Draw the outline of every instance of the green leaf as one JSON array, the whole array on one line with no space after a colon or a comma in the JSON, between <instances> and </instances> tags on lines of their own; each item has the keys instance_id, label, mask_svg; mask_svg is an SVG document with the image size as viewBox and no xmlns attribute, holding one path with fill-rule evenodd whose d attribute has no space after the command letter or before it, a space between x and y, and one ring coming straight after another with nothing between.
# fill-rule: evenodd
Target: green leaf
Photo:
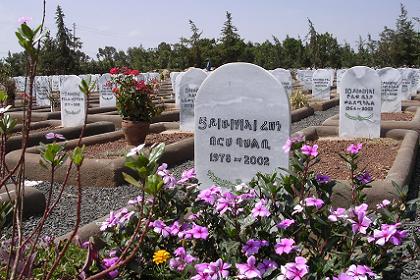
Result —
<instances>
[{"instance_id":1,"label":"green leaf","mask_svg":"<svg viewBox=\"0 0 420 280\"><path fill-rule=\"evenodd\" d=\"M141 186L139 182L134 178L130 175L124 172L122 174L125 181L130 184L134 186L139 187Z\"/></svg>"},{"instance_id":2,"label":"green leaf","mask_svg":"<svg viewBox=\"0 0 420 280\"><path fill-rule=\"evenodd\" d=\"M157 162L161 157L163 153L165 148L165 144L163 143L161 143L154 147L150 153L149 157L149 161L152 162Z\"/></svg>"}]
</instances>

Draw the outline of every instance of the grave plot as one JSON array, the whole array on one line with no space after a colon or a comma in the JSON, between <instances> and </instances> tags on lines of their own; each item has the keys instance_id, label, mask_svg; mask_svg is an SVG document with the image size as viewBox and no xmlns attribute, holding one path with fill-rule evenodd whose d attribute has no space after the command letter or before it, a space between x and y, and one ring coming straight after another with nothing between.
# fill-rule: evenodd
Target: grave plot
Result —
<instances>
[{"instance_id":1,"label":"grave plot","mask_svg":"<svg viewBox=\"0 0 420 280\"><path fill-rule=\"evenodd\" d=\"M420 107L409 107L405 110L400 112L385 112L381 113L381 129L389 130L392 129L406 129L415 131L420 133ZM322 125L325 126L339 126L339 114L331 117L324 121Z\"/></svg>"},{"instance_id":2,"label":"grave plot","mask_svg":"<svg viewBox=\"0 0 420 280\"><path fill-rule=\"evenodd\" d=\"M319 152L320 162L313 167L313 170L323 175L329 175L333 180L343 181L343 185L339 184L335 187L333 200L335 205L342 207L348 207L351 200L351 190L348 179L349 179L348 169L336 153L343 152L349 144L362 143L361 157L362 161L359 165L360 168L366 167L366 169L375 181L372 182L372 188L364 190L367 195L369 205L375 205L385 199L391 199L399 197L393 185L393 181L400 186L404 186L410 182L412 173L414 169L418 147L418 136L417 132L403 129L381 130L381 137L376 139L358 138L349 139L339 137L339 128L330 126L321 126L319 127L310 127L298 132L305 136L306 140L319 146Z\"/></svg>"},{"instance_id":3,"label":"grave plot","mask_svg":"<svg viewBox=\"0 0 420 280\"><path fill-rule=\"evenodd\" d=\"M82 169L82 184L85 186L108 187L115 187L125 183L122 177L122 172L131 172L124 167L125 155L132 147L125 145L124 134L120 131L116 131L83 138L82 143L86 145L86 155ZM175 123L157 123L151 125L146 141L146 146L150 146L155 143L163 142L167 143L164 154L161 161L172 165L192 159L194 142L192 134L179 131L179 125ZM31 180L41 180L48 181L49 173L39 165L39 147L33 147L26 150L26 155L25 168L26 172L25 177ZM6 161L9 166L14 166L19 159L22 150L17 150L9 153L6 157ZM67 161L56 173L56 182L63 182L69 161ZM78 139L62 142L68 150L72 149L77 145ZM73 173L72 172L70 184L75 184Z\"/></svg>"},{"instance_id":4,"label":"grave plot","mask_svg":"<svg viewBox=\"0 0 420 280\"><path fill-rule=\"evenodd\" d=\"M81 132L82 126L68 127L66 128L61 125L61 121L53 120L47 120L43 121L31 123L29 136L28 143L28 147L31 147L37 145L41 142L45 143L49 143L53 141L45 138L45 134L49 133L62 134L64 138L68 140L78 138ZM85 136L89 136L115 131L115 127L113 123L109 122L101 121L103 122L87 123L84 133ZM6 143L6 153L14 150L20 149L22 144L22 125L18 124L15 128L12 135L8 139Z\"/></svg>"}]
</instances>

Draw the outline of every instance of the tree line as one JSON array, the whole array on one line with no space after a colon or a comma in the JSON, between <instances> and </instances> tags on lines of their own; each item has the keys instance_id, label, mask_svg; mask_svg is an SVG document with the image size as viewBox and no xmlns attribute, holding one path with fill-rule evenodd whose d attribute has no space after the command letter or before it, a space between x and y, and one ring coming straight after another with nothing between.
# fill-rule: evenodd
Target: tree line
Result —
<instances>
[{"instance_id":1,"label":"tree line","mask_svg":"<svg viewBox=\"0 0 420 280\"><path fill-rule=\"evenodd\" d=\"M420 67L420 32L416 29L416 24L420 24L419 18L409 18L405 6L401 4L400 12L394 28L385 27L379 35L378 40L374 40L369 33L366 38L359 37L356 48L352 48L348 43L340 44L335 36L329 32L319 33L316 29L314 23L308 18L308 32L305 38L295 38L288 36L282 41L274 34L270 40L262 42L255 42L245 41L239 34L233 22L232 13L226 12L226 19L221 30L219 38L206 38L202 36L202 30L190 19L191 36L187 38L180 38L179 42L172 44L161 42L156 48L130 47L125 51L109 46L99 48L95 59L90 57L81 50L83 44L80 38L74 36L71 29L67 27L64 20L65 16L61 7L57 6L55 19L56 19L57 32L54 36L48 31L42 42L39 67L39 75L101 73L107 72L110 68L125 66L142 71L148 71L162 69L181 70L192 66L204 68L210 59L212 66L216 67L226 63L239 61L253 63L261 66L266 69L285 68L323 68L327 67L338 68L345 68L357 65L365 65L373 67L381 67L388 66L399 67L403 66ZM5 73L9 76L25 75L26 58L24 53L9 53L8 56L0 61L0 73Z\"/></svg>"}]
</instances>

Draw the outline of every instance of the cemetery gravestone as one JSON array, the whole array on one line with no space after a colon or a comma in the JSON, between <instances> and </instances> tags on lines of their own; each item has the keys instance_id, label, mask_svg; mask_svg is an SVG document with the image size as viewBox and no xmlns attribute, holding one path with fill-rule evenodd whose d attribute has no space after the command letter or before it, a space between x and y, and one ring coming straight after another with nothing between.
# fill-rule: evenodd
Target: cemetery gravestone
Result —
<instances>
[{"instance_id":1,"label":"cemetery gravestone","mask_svg":"<svg viewBox=\"0 0 420 280\"><path fill-rule=\"evenodd\" d=\"M292 93L292 77L290 71L285 69L279 68L276 69L269 72L282 84L284 88L286 93L290 96Z\"/></svg>"},{"instance_id":2,"label":"cemetery gravestone","mask_svg":"<svg viewBox=\"0 0 420 280\"><path fill-rule=\"evenodd\" d=\"M175 82L175 86L174 90L175 96L175 100L176 108L179 108L180 106L180 84L182 77L185 73L186 72L182 72L176 77Z\"/></svg>"},{"instance_id":3,"label":"cemetery gravestone","mask_svg":"<svg viewBox=\"0 0 420 280\"><path fill-rule=\"evenodd\" d=\"M112 92L111 75L112 74L106 73L101 76L98 80L99 96L100 94L99 102L99 106L102 107L109 107L116 106L116 99L114 93Z\"/></svg>"},{"instance_id":4,"label":"cemetery gravestone","mask_svg":"<svg viewBox=\"0 0 420 280\"><path fill-rule=\"evenodd\" d=\"M50 106L50 100L49 98L51 94L51 89L50 89L48 77L38 77L35 81L35 88L36 104L39 106Z\"/></svg>"},{"instance_id":5,"label":"cemetery gravestone","mask_svg":"<svg viewBox=\"0 0 420 280\"><path fill-rule=\"evenodd\" d=\"M283 87L269 72L258 66L247 63L232 63L221 66L217 69L204 81L197 95L195 106L195 167L198 178L204 189L214 184L224 186L238 183L238 181L247 182L258 172L270 173L279 167L288 168L289 158L282 149L290 134L291 117L288 97Z\"/></svg>"},{"instance_id":6,"label":"cemetery gravestone","mask_svg":"<svg viewBox=\"0 0 420 280\"><path fill-rule=\"evenodd\" d=\"M195 98L198 91L202 83L207 77L206 73L202 70L197 68L190 68L182 77L180 81L179 93L180 101L180 131L189 131L194 132L194 108Z\"/></svg>"},{"instance_id":7,"label":"cemetery gravestone","mask_svg":"<svg viewBox=\"0 0 420 280\"><path fill-rule=\"evenodd\" d=\"M368 138L380 138L381 108L381 81L376 71L368 67L362 66L356 66L347 70L343 77L340 86L340 93L341 91L340 102L339 131L340 137L351 138L361 137Z\"/></svg>"},{"instance_id":8,"label":"cemetery gravestone","mask_svg":"<svg viewBox=\"0 0 420 280\"><path fill-rule=\"evenodd\" d=\"M400 72L396 69L390 67L386 67L378 70L377 72L381 80L381 97L382 103L381 108L381 112L401 112L401 76Z\"/></svg>"},{"instance_id":9,"label":"cemetery gravestone","mask_svg":"<svg viewBox=\"0 0 420 280\"><path fill-rule=\"evenodd\" d=\"M318 100L330 100L330 95L331 77L331 73L329 70L323 69L319 69L315 71L314 71L312 79L312 98Z\"/></svg>"},{"instance_id":10,"label":"cemetery gravestone","mask_svg":"<svg viewBox=\"0 0 420 280\"><path fill-rule=\"evenodd\" d=\"M81 80L80 78L74 75L71 75L66 78L65 82L61 85L60 93L61 103L61 118L63 127L73 127L83 125L85 120L85 116L87 108L86 103L86 98L84 94L80 91L79 87Z\"/></svg>"}]
</instances>

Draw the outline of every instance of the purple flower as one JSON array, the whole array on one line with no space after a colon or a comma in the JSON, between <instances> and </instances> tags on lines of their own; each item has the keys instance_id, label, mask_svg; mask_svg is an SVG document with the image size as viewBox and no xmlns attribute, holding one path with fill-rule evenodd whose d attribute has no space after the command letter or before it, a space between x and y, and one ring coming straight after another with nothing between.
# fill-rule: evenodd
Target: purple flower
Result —
<instances>
[{"instance_id":1,"label":"purple flower","mask_svg":"<svg viewBox=\"0 0 420 280\"><path fill-rule=\"evenodd\" d=\"M102 261L102 266L104 270L109 268L116 264L118 262L119 258L120 257L115 256L115 251L111 251L110 254L110 258L104 258ZM117 269L108 273L108 276L112 279L116 278L118 275L118 271Z\"/></svg>"},{"instance_id":2,"label":"purple flower","mask_svg":"<svg viewBox=\"0 0 420 280\"><path fill-rule=\"evenodd\" d=\"M288 254L295 248L294 245L295 241L292 239L286 238L282 238L284 239L280 239L280 240L275 246L275 251L278 255L282 255L284 253Z\"/></svg>"},{"instance_id":3,"label":"purple flower","mask_svg":"<svg viewBox=\"0 0 420 280\"><path fill-rule=\"evenodd\" d=\"M326 184L330 182L330 177L326 175L317 174L315 177L315 178L319 185L320 184Z\"/></svg>"},{"instance_id":4,"label":"purple flower","mask_svg":"<svg viewBox=\"0 0 420 280\"><path fill-rule=\"evenodd\" d=\"M268 210L266 206L266 203L264 199L261 200L254 205L256 206L252 209L252 213L254 218L259 217L266 217L270 216L270 212Z\"/></svg>"},{"instance_id":5,"label":"purple flower","mask_svg":"<svg viewBox=\"0 0 420 280\"><path fill-rule=\"evenodd\" d=\"M335 222L339 220L340 219L345 219L349 216L346 213L346 209L342 208L337 208L337 209L333 211L331 209L330 212L331 213L328 217L328 220L332 221L330 222Z\"/></svg>"},{"instance_id":6,"label":"purple flower","mask_svg":"<svg viewBox=\"0 0 420 280\"><path fill-rule=\"evenodd\" d=\"M170 228L166 226L166 225L163 221L159 220L156 220L150 224L154 227L153 231L161 235L165 238L169 236L170 234Z\"/></svg>"},{"instance_id":7,"label":"purple flower","mask_svg":"<svg viewBox=\"0 0 420 280\"><path fill-rule=\"evenodd\" d=\"M21 24L28 24L31 20L32 22L32 18L27 16L23 16L18 18L18 23Z\"/></svg>"},{"instance_id":8,"label":"purple flower","mask_svg":"<svg viewBox=\"0 0 420 280\"><path fill-rule=\"evenodd\" d=\"M264 246L268 246L268 242L265 240L259 240L249 239L242 247L242 252L248 257L252 255L257 254L260 248Z\"/></svg>"},{"instance_id":9,"label":"purple flower","mask_svg":"<svg viewBox=\"0 0 420 280\"><path fill-rule=\"evenodd\" d=\"M315 208L319 209L324 205L324 201L321 199L319 199L314 197L310 197L305 199L305 206L310 207L317 207Z\"/></svg>"},{"instance_id":10,"label":"purple flower","mask_svg":"<svg viewBox=\"0 0 420 280\"><path fill-rule=\"evenodd\" d=\"M191 169L183 171L182 176L181 174L181 179L177 182L180 183L184 183L190 180L191 179L197 178L196 177L195 169L193 168L191 168Z\"/></svg>"},{"instance_id":11,"label":"purple flower","mask_svg":"<svg viewBox=\"0 0 420 280\"><path fill-rule=\"evenodd\" d=\"M164 182L164 186L169 189L173 189L176 185L177 183L176 179L167 169L168 165L166 163L162 163L162 165L158 167L157 171L157 175L158 175L162 178Z\"/></svg>"},{"instance_id":12,"label":"purple flower","mask_svg":"<svg viewBox=\"0 0 420 280\"><path fill-rule=\"evenodd\" d=\"M291 219L285 219L283 220L279 223L277 225L278 228L282 229L286 229L290 226L295 223L295 220Z\"/></svg>"},{"instance_id":13,"label":"purple flower","mask_svg":"<svg viewBox=\"0 0 420 280\"><path fill-rule=\"evenodd\" d=\"M299 280L301 279L308 273L309 269L305 262L307 262L305 258L301 257L297 256L299 257L295 257L295 262L293 263L286 263L286 265L282 266L281 267L281 272L284 278L287 279Z\"/></svg>"},{"instance_id":14,"label":"purple flower","mask_svg":"<svg viewBox=\"0 0 420 280\"><path fill-rule=\"evenodd\" d=\"M309 156L316 157L318 154L318 145L316 144L312 146L307 145L303 145L301 149L301 152L306 155Z\"/></svg>"},{"instance_id":15,"label":"purple flower","mask_svg":"<svg viewBox=\"0 0 420 280\"><path fill-rule=\"evenodd\" d=\"M61 134L56 133L52 132L50 132L46 134L45 137L47 140L58 139L65 140L65 137Z\"/></svg>"},{"instance_id":16,"label":"purple flower","mask_svg":"<svg viewBox=\"0 0 420 280\"><path fill-rule=\"evenodd\" d=\"M278 267L277 263L269 259L264 259L263 262L259 263L258 266L257 266L262 275L266 274L266 273L278 268Z\"/></svg>"},{"instance_id":17,"label":"purple flower","mask_svg":"<svg viewBox=\"0 0 420 280\"><path fill-rule=\"evenodd\" d=\"M373 181L373 180L370 174L366 171L362 173L361 173L356 176L356 180L359 181L360 184L365 185L366 185Z\"/></svg>"},{"instance_id":18,"label":"purple flower","mask_svg":"<svg viewBox=\"0 0 420 280\"><path fill-rule=\"evenodd\" d=\"M247 263L240 263L236 264L236 268L238 269L239 273L239 277L249 279L256 278L260 278L262 277L261 273L257 267L256 264L256 260L254 256L252 256L247 259Z\"/></svg>"},{"instance_id":19,"label":"purple flower","mask_svg":"<svg viewBox=\"0 0 420 280\"><path fill-rule=\"evenodd\" d=\"M354 155L358 154L359 152L362 148L362 144L360 143L356 144L352 144L347 147L346 151L351 154Z\"/></svg>"},{"instance_id":20,"label":"purple flower","mask_svg":"<svg viewBox=\"0 0 420 280\"><path fill-rule=\"evenodd\" d=\"M388 200L386 199L385 198L382 202L376 205L377 209L380 209L385 208L392 203Z\"/></svg>"},{"instance_id":21,"label":"purple flower","mask_svg":"<svg viewBox=\"0 0 420 280\"><path fill-rule=\"evenodd\" d=\"M376 277L376 275L370 268L365 265L354 265L354 264L350 266L346 272L346 274L354 278L351 279L362 280L366 280L367 278L367 276L372 277Z\"/></svg>"}]
</instances>

